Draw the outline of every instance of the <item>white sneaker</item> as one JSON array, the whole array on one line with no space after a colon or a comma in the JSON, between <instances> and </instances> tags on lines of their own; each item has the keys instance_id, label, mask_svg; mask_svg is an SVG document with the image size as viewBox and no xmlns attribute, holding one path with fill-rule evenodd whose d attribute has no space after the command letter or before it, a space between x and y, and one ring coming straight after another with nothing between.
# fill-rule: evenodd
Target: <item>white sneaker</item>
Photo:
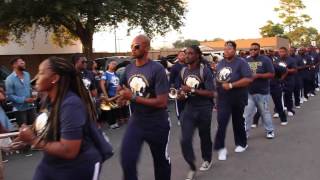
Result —
<instances>
[{"instance_id":1,"label":"white sneaker","mask_svg":"<svg viewBox=\"0 0 320 180\"><path fill-rule=\"evenodd\" d=\"M308 100L308 99L304 97L303 100L305 102L309 101Z\"/></svg>"},{"instance_id":2,"label":"white sneaker","mask_svg":"<svg viewBox=\"0 0 320 180\"><path fill-rule=\"evenodd\" d=\"M275 135L273 131L272 132L268 132L266 136L267 139L272 139L276 136Z\"/></svg>"},{"instance_id":3,"label":"white sneaker","mask_svg":"<svg viewBox=\"0 0 320 180\"><path fill-rule=\"evenodd\" d=\"M204 161L199 169L201 171L206 171L210 169L213 163L212 164L212 160L211 162L205 161Z\"/></svg>"},{"instance_id":4,"label":"white sneaker","mask_svg":"<svg viewBox=\"0 0 320 180\"><path fill-rule=\"evenodd\" d=\"M297 109L300 109L302 107L300 106L296 106Z\"/></svg>"},{"instance_id":5,"label":"white sneaker","mask_svg":"<svg viewBox=\"0 0 320 180\"><path fill-rule=\"evenodd\" d=\"M302 97L300 100L300 104L303 104L304 101Z\"/></svg>"},{"instance_id":6,"label":"white sneaker","mask_svg":"<svg viewBox=\"0 0 320 180\"><path fill-rule=\"evenodd\" d=\"M320 89L318 88L314 89L317 91L320 91Z\"/></svg>"},{"instance_id":7,"label":"white sneaker","mask_svg":"<svg viewBox=\"0 0 320 180\"><path fill-rule=\"evenodd\" d=\"M283 126L285 126L289 123L287 122L281 122L282 127Z\"/></svg>"},{"instance_id":8,"label":"white sneaker","mask_svg":"<svg viewBox=\"0 0 320 180\"><path fill-rule=\"evenodd\" d=\"M111 130L112 129L116 129L119 128L119 125L117 123L110 125Z\"/></svg>"},{"instance_id":9,"label":"white sneaker","mask_svg":"<svg viewBox=\"0 0 320 180\"><path fill-rule=\"evenodd\" d=\"M287 107L283 107L284 111L288 110L287 109Z\"/></svg>"},{"instance_id":10,"label":"white sneaker","mask_svg":"<svg viewBox=\"0 0 320 180\"><path fill-rule=\"evenodd\" d=\"M290 111L287 112L288 116L292 117L293 115L294 117L294 113Z\"/></svg>"},{"instance_id":11,"label":"white sneaker","mask_svg":"<svg viewBox=\"0 0 320 180\"><path fill-rule=\"evenodd\" d=\"M251 128L257 128L257 124L253 124L252 123Z\"/></svg>"},{"instance_id":12,"label":"white sneaker","mask_svg":"<svg viewBox=\"0 0 320 180\"><path fill-rule=\"evenodd\" d=\"M308 93L307 96L310 97L311 95L311 93Z\"/></svg>"},{"instance_id":13,"label":"white sneaker","mask_svg":"<svg viewBox=\"0 0 320 180\"><path fill-rule=\"evenodd\" d=\"M227 149L225 148L221 149L218 151L218 160L223 161L227 160Z\"/></svg>"},{"instance_id":14,"label":"white sneaker","mask_svg":"<svg viewBox=\"0 0 320 180\"><path fill-rule=\"evenodd\" d=\"M279 118L279 114L278 113L274 113L273 118Z\"/></svg>"},{"instance_id":15,"label":"white sneaker","mask_svg":"<svg viewBox=\"0 0 320 180\"><path fill-rule=\"evenodd\" d=\"M310 96L313 97L316 95L312 93L311 92Z\"/></svg>"},{"instance_id":16,"label":"white sneaker","mask_svg":"<svg viewBox=\"0 0 320 180\"><path fill-rule=\"evenodd\" d=\"M244 146L246 147L238 146L237 145L234 151L237 153L240 153L246 151L246 150L248 147L248 145Z\"/></svg>"},{"instance_id":17,"label":"white sneaker","mask_svg":"<svg viewBox=\"0 0 320 180\"><path fill-rule=\"evenodd\" d=\"M185 180L195 180L195 177L196 171L190 170L187 175L187 176Z\"/></svg>"}]
</instances>

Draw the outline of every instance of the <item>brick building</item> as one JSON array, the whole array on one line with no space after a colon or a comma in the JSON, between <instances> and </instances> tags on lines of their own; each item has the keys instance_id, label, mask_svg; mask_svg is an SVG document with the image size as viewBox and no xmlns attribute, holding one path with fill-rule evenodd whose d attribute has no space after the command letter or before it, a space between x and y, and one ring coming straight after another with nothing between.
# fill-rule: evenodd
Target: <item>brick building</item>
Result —
<instances>
[{"instance_id":1,"label":"brick building","mask_svg":"<svg viewBox=\"0 0 320 180\"><path fill-rule=\"evenodd\" d=\"M284 38L276 37L266 37L268 38L249 39L241 39L235 40L237 47L238 50L249 50L250 48L250 44L254 42L256 42L260 44L262 49L278 49L283 46L289 48L289 40ZM216 51L220 51L223 50L225 41L221 40L222 41L203 41L199 43L203 46L206 46L212 48Z\"/></svg>"}]
</instances>

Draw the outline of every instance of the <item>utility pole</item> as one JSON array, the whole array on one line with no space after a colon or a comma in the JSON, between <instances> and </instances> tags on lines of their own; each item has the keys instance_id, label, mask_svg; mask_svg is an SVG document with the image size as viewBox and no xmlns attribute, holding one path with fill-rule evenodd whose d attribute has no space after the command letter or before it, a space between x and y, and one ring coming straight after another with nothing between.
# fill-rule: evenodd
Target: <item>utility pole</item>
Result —
<instances>
[{"instance_id":1,"label":"utility pole","mask_svg":"<svg viewBox=\"0 0 320 180\"><path fill-rule=\"evenodd\" d=\"M116 31L116 27L114 27L114 31L115 41L115 53L117 53L117 38Z\"/></svg>"}]
</instances>

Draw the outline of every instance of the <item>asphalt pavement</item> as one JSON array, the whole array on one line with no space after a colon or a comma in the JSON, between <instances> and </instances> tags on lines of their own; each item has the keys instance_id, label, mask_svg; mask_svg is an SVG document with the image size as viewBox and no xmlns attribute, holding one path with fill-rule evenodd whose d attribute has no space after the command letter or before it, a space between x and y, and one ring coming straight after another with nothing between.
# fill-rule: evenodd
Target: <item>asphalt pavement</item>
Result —
<instances>
[{"instance_id":1,"label":"asphalt pavement","mask_svg":"<svg viewBox=\"0 0 320 180\"><path fill-rule=\"evenodd\" d=\"M229 124L226 142L227 148L229 152L227 161L218 161L216 152L214 155L214 165L208 172L197 172L196 180L213 180L217 179L222 180L320 180L320 160L319 156L320 148L320 95L318 95L303 104L301 109L296 109L296 114L293 118L289 118L289 124L281 127L279 119L274 119L274 123L276 130L276 138L271 140L266 139L263 127L259 124L258 128L252 130L248 142L249 146L246 152L240 153L235 153L233 135L231 124ZM32 178L35 169L42 156L41 152L35 151L31 157L26 157L22 154L14 155L8 157L8 162L4 164L5 168L5 180L28 180ZM169 152L172 164L172 180L184 180L188 170L188 167L182 156L179 140L180 140L180 128L177 124L172 104L169 107L172 124L169 148ZM113 144L115 151L115 155L103 164L100 180L122 180L122 172L119 160L119 151L121 142L126 126L122 126L121 128L114 130L107 129L106 131ZM154 179L153 170L153 163L150 151L147 145L145 144L140 156L140 161L138 166L139 180L150 180ZM197 159L197 166L202 163L198 133L196 131L193 144ZM212 131L212 138L213 140L216 132L216 112L213 112Z\"/></svg>"}]
</instances>

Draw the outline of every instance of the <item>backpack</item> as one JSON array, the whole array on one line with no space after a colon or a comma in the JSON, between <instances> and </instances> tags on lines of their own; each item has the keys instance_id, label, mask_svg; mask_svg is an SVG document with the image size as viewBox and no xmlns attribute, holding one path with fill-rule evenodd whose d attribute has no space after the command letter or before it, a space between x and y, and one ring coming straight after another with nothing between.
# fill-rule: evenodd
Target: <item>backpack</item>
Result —
<instances>
[{"instance_id":1,"label":"backpack","mask_svg":"<svg viewBox=\"0 0 320 180\"><path fill-rule=\"evenodd\" d=\"M101 129L97 128L94 122L87 120L86 125L86 131L89 137L92 141L95 146L100 153L102 157L102 162L103 162L113 156L114 153L111 145L108 138Z\"/></svg>"},{"instance_id":2,"label":"backpack","mask_svg":"<svg viewBox=\"0 0 320 180\"><path fill-rule=\"evenodd\" d=\"M200 78L201 82L204 82L204 70L205 66L201 63L200 64ZM183 80L183 77L187 67L183 67L180 72L181 79Z\"/></svg>"}]
</instances>

